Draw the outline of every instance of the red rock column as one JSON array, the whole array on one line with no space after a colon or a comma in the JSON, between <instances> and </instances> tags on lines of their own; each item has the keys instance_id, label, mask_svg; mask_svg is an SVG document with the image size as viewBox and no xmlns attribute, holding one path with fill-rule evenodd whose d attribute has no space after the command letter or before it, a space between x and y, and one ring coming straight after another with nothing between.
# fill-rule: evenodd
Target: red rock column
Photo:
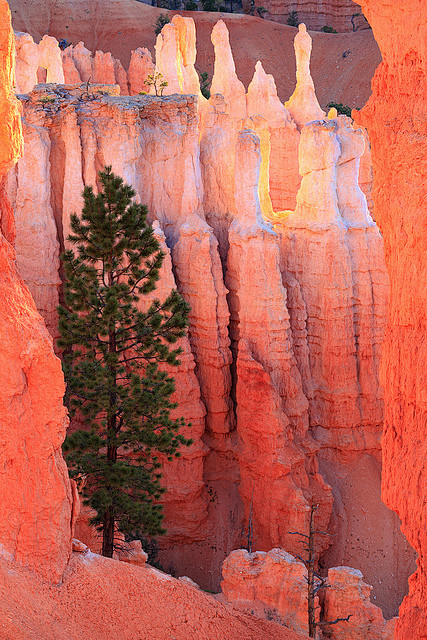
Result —
<instances>
[{"instance_id":1,"label":"red rock column","mask_svg":"<svg viewBox=\"0 0 427 640\"><path fill-rule=\"evenodd\" d=\"M368 128L371 143L374 174L374 214L384 237L387 263L391 284L388 330L383 347L382 370L386 409L385 431L382 439L384 465L382 494L384 502L397 512L402 520L402 529L408 540L419 554L417 571L409 580L409 595L403 600L395 640L419 640L427 638L427 426L427 342L426 338L427 282L427 127L427 73L427 6L423 0L358 0L372 27L383 58L372 82L373 95L357 119Z\"/></svg>"},{"instance_id":2,"label":"red rock column","mask_svg":"<svg viewBox=\"0 0 427 640\"><path fill-rule=\"evenodd\" d=\"M60 363L53 353L52 341L28 290L15 271L15 252L8 240L13 240L13 214L3 190L0 196L1 231L0 236L0 547L4 556L35 569L50 579L58 580L66 566L71 548L72 494L66 466L61 453L67 419L63 404L64 382ZM21 152L22 136L18 106L12 92L14 41L8 5L4 0L0 1L0 177L13 166Z\"/></svg>"}]
</instances>

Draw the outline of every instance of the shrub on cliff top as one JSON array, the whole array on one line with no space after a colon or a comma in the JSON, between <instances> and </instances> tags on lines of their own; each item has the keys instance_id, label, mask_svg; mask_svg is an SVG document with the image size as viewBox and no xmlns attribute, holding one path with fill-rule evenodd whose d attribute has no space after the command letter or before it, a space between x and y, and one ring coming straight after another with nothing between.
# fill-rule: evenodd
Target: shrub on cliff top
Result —
<instances>
[{"instance_id":1,"label":"shrub on cliff top","mask_svg":"<svg viewBox=\"0 0 427 640\"><path fill-rule=\"evenodd\" d=\"M158 502L163 492L158 454L171 458L179 455L178 447L192 443L178 432L185 423L182 418L172 419L169 412L177 406L169 400L174 390L174 380L159 365L178 366L180 349L169 347L186 333L189 307L175 289L163 302L143 299L155 290L164 256L147 218L146 208L131 201L135 192L107 168L98 175L103 189L96 196L90 186L84 189L84 205L81 217L72 214L69 241L76 247L61 255L66 277L64 288L65 303L59 309L60 345L64 350L63 366L67 385L67 403L71 414L83 420L85 427L66 437L64 450L71 474L79 484L84 500L96 513L92 521L103 535L102 555L112 557L118 530L128 539L162 534L162 507Z\"/></svg>"},{"instance_id":2,"label":"shrub on cliff top","mask_svg":"<svg viewBox=\"0 0 427 640\"><path fill-rule=\"evenodd\" d=\"M170 18L167 15L162 13L163 14L160 14L155 23L154 27L155 35L158 36L165 25L171 22Z\"/></svg>"},{"instance_id":3,"label":"shrub on cliff top","mask_svg":"<svg viewBox=\"0 0 427 640\"><path fill-rule=\"evenodd\" d=\"M326 108L328 110L332 108L336 109L339 115L345 115L351 118L352 108L351 108L347 106L342 103L337 103L333 101L329 102Z\"/></svg>"}]
</instances>

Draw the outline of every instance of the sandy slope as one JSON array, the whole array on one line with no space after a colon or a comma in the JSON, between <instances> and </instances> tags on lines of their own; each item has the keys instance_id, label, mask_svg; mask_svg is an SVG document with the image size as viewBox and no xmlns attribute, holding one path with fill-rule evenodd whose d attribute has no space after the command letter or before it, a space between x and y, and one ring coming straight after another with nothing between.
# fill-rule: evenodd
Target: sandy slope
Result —
<instances>
[{"instance_id":1,"label":"sandy slope","mask_svg":"<svg viewBox=\"0 0 427 640\"><path fill-rule=\"evenodd\" d=\"M90 554L73 554L61 583L53 586L43 582L37 575L0 557L0 640L192 640L302 640L306 638L278 624L243 614L232 606L223 604L204 592L149 567L138 567Z\"/></svg>"},{"instance_id":2,"label":"sandy slope","mask_svg":"<svg viewBox=\"0 0 427 640\"><path fill-rule=\"evenodd\" d=\"M83 40L89 49L110 51L127 66L131 50L146 45L154 53L155 36L153 26L159 13L172 13L132 0L10 0L13 26L17 30L28 31L38 40L46 33L73 43ZM195 19L198 39L198 55L196 65L199 71L208 71L211 75L213 68L213 49L210 39L211 27L221 16L228 25L238 74L246 86L250 82L256 61L261 60L267 72L272 73L275 77L281 99L286 100L293 91L295 83L295 63L292 43L296 32L295 28L248 16L235 14L183 12ZM381 58L371 30L353 33L331 34L312 32L313 40L312 70L319 101L324 107L331 99L357 108L363 106L370 94L370 80Z\"/></svg>"}]
</instances>

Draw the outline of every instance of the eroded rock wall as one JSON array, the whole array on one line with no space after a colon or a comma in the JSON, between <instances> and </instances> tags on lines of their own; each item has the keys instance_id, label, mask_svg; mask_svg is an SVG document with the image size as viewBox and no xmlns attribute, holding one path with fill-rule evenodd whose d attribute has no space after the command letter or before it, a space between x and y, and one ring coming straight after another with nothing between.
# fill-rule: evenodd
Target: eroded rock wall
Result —
<instances>
[{"instance_id":1,"label":"eroded rock wall","mask_svg":"<svg viewBox=\"0 0 427 640\"><path fill-rule=\"evenodd\" d=\"M409 580L409 594L402 604L395 639L418 640L427 637L427 536L427 481L426 474L427 440L426 317L427 301L425 252L427 245L426 211L427 139L426 133L427 53L426 49L427 21L425 3L420 0L390 3L382 0L360 0L360 4L372 27L384 59L372 82L373 94L358 118L367 128L371 139L374 174L374 188L373 195L375 216L384 237L386 261L391 283L388 325L384 342L381 372L386 408L383 441L383 468L382 495L384 502L399 514L405 536L418 553L418 570Z\"/></svg>"},{"instance_id":2,"label":"eroded rock wall","mask_svg":"<svg viewBox=\"0 0 427 640\"><path fill-rule=\"evenodd\" d=\"M13 213L4 188L4 176L22 153L22 134L18 105L12 93L14 43L10 23L10 13L7 3L2 0L0 4L0 101L1 109L0 140L0 174L2 181L0 196L0 360L1 364L0 421L0 543L1 555L34 569L49 579L58 581L63 572L71 551L71 532L73 509L77 509L78 499L73 494L61 449L68 421L63 403L64 385L60 362L53 353L52 340L36 307L28 289L16 271L15 262Z\"/></svg>"},{"instance_id":3,"label":"eroded rock wall","mask_svg":"<svg viewBox=\"0 0 427 640\"><path fill-rule=\"evenodd\" d=\"M310 502L319 504L316 526L334 535L317 543L319 550L330 548L324 562L359 566L374 586L374 595L393 615L405 590L410 557L399 534L397 518L381 506L379 495L382 416L381 390L378 381L380 346L384 326L387 289L381 239L357 184L366 137L345 118L326 119L316 97L309 67L311 38L302 25L296 40L297 86L286 108L278 99L274 81L258 63L248 93L237 77L225 23L218 21L211 35L217 57L210 101L182 94L194 80L195 39L191 23L174 20L159 40L157 64L180 93L168 96L119 96L118 85L41 85L22 100L28 150L8 180L20 230L22 251L20 261L48 322L59 291L54 259L43 281L30 264L38 259L25 237L30 209L38 210L36 229L56 223L57 242L52 233L45 242L54 257L67 240L70 212L81 210L83 185L97 185L97 170L109 164L132 186L165 237L169 268L164 281L176 285L192 307L185 359L177 376L180 410L193 426L194 448L185 452L181 463L165 467L165 482L173 488L167 501L167 528L170 534L161 555L165 567L187 572L210 588L216 588L223 557L243 540L264 551L278 545L298 554L299 544L289 531L307 531ZM72 53L82 70L91 57L78 45ZM30 179L34 162L51 198ZM397 590L389 567L404 566ZM358 508L365 514L361 525Z\"/></svg>"}]
</instances>

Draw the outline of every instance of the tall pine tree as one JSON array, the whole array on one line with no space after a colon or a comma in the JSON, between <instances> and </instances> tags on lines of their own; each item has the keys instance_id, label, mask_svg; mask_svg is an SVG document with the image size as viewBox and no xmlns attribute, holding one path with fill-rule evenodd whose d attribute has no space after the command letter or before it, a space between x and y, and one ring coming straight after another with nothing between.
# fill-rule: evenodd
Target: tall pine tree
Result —
<instances>
[{"instance_id":1,"label":"tall pine tree","mask_svg":"<svg viewBox=\"0 0 427 640\"><path fill-rule=\"evenodd\" d=\"M148 222L146 208L133 202L134 191L108 168L100 173L101 192L95 196L91 187L84 189L84 207L80 218L74 214L71 218L72 233L68 238L77 251L67 250L62 257L65 272L64 305L59 308L60 346L64 349L63 365L67 386L67 401L71 415L79 415L86 426L66 438L64 450L71 474L79 482L84 502L97 512L92 521L103 535L102 555L112 557L118 530L127 538L164 533L162 508L158 501L162 494L160 452L169 459L179 455L179 446L192 443L178 432L185 423L183 419L172 419L170 413L175 407L170 398L174 390L174 381L159 365L163 363L177 366L180 349L169 347L186 333L189 307L175 289L164 302L156 301L141 307L140 299L155 290L164 256Z\"/></svg>"}]
</instances>

